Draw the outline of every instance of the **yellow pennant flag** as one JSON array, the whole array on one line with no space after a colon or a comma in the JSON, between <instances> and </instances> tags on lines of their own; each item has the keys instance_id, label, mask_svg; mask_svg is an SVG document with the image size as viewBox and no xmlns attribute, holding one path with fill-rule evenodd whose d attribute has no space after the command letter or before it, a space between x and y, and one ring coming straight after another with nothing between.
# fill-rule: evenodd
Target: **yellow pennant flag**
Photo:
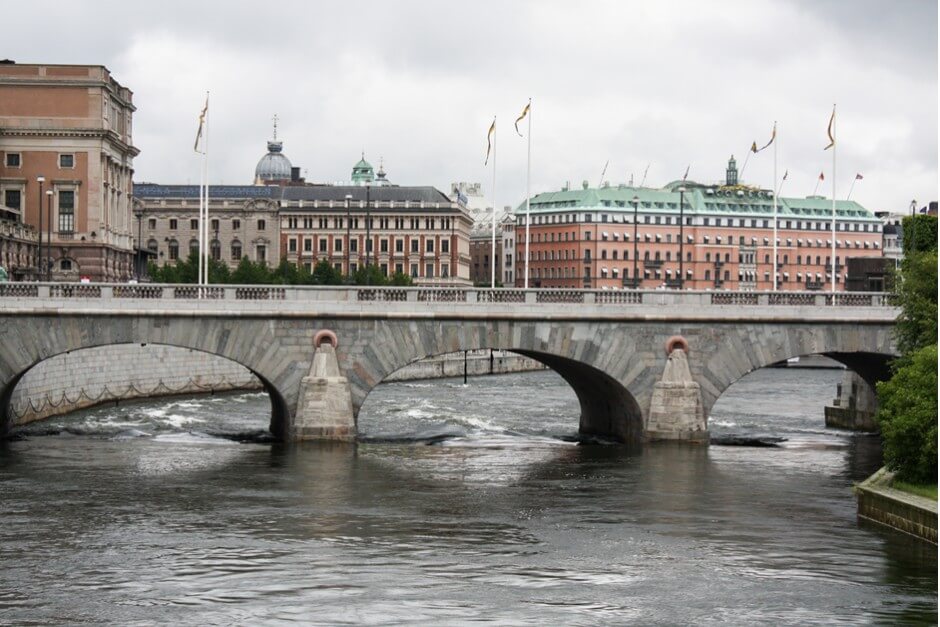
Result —
<instances>
[{"instance_id":1,"label":"yellow pennant flag","mask_svg":"<svg viewBox=\"0 0 940 627\"><path fill-rule=\"evenodd\" d=\"M835 111L835 107L834 107L829 123L827 131L828 138L830 143L823 150L827 150L835 145L835 140L833 128L834 127Z\"/></svg>"},{"instance_id":2,"label":"yellow pennant flag","mask_svg":"<svg viewBox=\"0 0 940 627\"><path fill-rule=\"evenodd\" d=\"M496 117L494 115L494 119L491 125L487 134L487 148L485 160L484 165L487 165L491 150L492 146L492 139L495 132Z\"/></svg>"},{"instance_id":3,"label":"yellow pennant flag","mask_svg":"<svg viewBox=\"0 0 940 627\"><path fill-rule=\"evenodd\" d=\"M519 122L523 120L528 114L531 106L531 101L525 107L519 117L515 121L515 129L518 135L521 137L523 136L518 127Z\"/></svg>"},{"instance_id":4,"label":"yellow pennant flag","mask_svg":"<svg viewBox=\"0 0 940 627\"><path fill-rule=\"evenodd\" d=\"M207 114L208 106L208 94L206 100L204 107L199 116L199 124L194 144L194 151L198 152L202 152L199 148L199 144L202 137L205 120Z\"/></svg>"},{"instance_id":5,"label":"yellow pennant flag","mask_svg":"<svg viewBox=\"0 0 940 627\"><path fill-rule=\"evenodd\" d=\"M756 153L760 152L768 147L774 142L776 135L776 123L774 123L771 139L765 145L760 148L756 148L756 141L752 146L752 151Z\"/></svg>"}]
</instances>

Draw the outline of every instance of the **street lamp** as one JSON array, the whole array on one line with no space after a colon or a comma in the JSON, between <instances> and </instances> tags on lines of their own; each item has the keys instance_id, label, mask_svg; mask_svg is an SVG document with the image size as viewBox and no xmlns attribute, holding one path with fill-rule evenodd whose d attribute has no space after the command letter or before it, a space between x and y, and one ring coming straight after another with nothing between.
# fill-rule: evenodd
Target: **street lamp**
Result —
<instances>
[{"instance_id":1,"label":"street lamp","mask_svg":"<svg viewBox=\"0 0 940 627\"><path fill-rule=\"evenodd\" d=\"M140 268L141 264L142 242L142 218L144 211L142 205L135 205L133 212L138 221L137 252L135 258L135 276L138 283L140 282L141 275Z\"/></svg>"},{"instance_id":2,"label":"street lamp","mask_svg":"<svg viewBox=\"0 0 940 627\"><path fill-rule=\"evenodd\" d=\"M640 285L638 274L638 237L637 233L638 223L638 211L639 197L635 195L632 200L634 207L634 267L633 278L634 276L633 285L634 289L638 289Z\"/></svg>"},{"instance_id":3,"label":"street lamp","mask_svg":"<svg viewBox=\"0 0 940 627\"><path fill-rule=\"evenodd\" d=\"M365 244L366 250L365 249L366 257L366 269L368 275L368 272L371 260L371 252L370 247L371 237L370 233L371 221L371 216L369 204L370 202L370 186L367 182L366 187L366 240Z\"/></svg>"},{"instance_id":4,"label":"street lamp","mask_svg":"<svg viewBox=\"0 0 940 627\"><path fill-rule=\"evenodd\" d=\"M915 215L916 208L917 202L916 200L912 200L910 205L911 211L911 217L913 218Z\"/></svg>"},{"instance_id":5,"label":"street lamp","mask_svg":"<svg viewBox=\"0 0 940 627\"><path fill-rule=\"evenodd\" d=\"M39 185L38 207L39 219L39 232L38 245L37 262L38 280L42 281L43 233L43 216L42 205L44 176L40 175L36 179Z\"/></svg>"},{"instance_id":6,"label":"street lamp","mask_svg":"<svg viewBox=\"0 0 940 627\"><path fill-rule=\"evenodd\" d=\"M346 240L345 244L346 268L347 277L351 275L350 268L350 242L351 234L350 230L351 226L350 211L352 196L351 194L345 194L346 214Z\"/></svg>"},{"instance_id":7,"label":"street lamp","mask_svg":"<svg viewBox=\"0 0 940 627\"><path fill-rule=\"evenodd\" d=\"M46 263L45 267L46 281L50 280L52 260L51 253L51 246L52 218L51 213L53 198L53 190L46 190L47 206L47 220L46 257Z\"/></svg>"},{"instance_id":8,"label":"street lamp","mask_svg":"<svg viewBox=\"0 0 940 627\"><path fill-rule=\"evenodd\" d=\"M680 290L683 289L684 276L683 273L684 230L684 194L686 189L684 186L679 188L680 196L680 201L679 205L680 211L680 222L679 237L680 241L679 254L679 280L678 285Z\"/></svg>"}]
</instances>

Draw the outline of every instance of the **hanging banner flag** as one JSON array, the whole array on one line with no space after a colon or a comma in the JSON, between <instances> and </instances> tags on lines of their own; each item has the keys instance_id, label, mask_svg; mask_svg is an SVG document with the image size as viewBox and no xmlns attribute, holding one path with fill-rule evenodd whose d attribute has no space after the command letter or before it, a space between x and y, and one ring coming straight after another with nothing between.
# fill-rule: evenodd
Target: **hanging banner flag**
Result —
<instances>
[{"instance_id":1,"label":"hanging banner flag","mask_svg":"<svg viewBox=\"0 0 940 627\"><path fill-rule=\"evenodd\" d=\"M827 135L830 143L823 150L827 150L835 145L835 139L833 131L834 122L835 114L835 107L833 110L829 123L827 130Z\"/></svg>"},{"instance_id":2,"label":"hanging banner flag","mask_svg":"<svg viewBox=\"0 0 940 627\"><path fill-rule=\"evenodd\" d=\"M863 180L863 176L859 173L857 174L856 175L855 180Z\"/></svg>"},{"instance_id":3,"label":"hanging banner flag","mask_svg":"<svg viewBox=\"0 0 940 627\"><path fill-rule=\"evenodd\" d=\"M519 117L515 121L515 129L518 135L521 137L523 136L519 130L518 125L528 114L530 109L531 103L527 103Z\"/></svg>"},{"instance_id":4,"label":"hanging banner flag","mask_svg":"<svg viewBox=\"0 0 940 627\"><path fill-rule=\"evenodd\" d=\"M783 176L782 180L784 181L787 180L788 176L788 170L786 170L784 175Z\"/></svg>"},{"instance_id":5,"label":"hanging banner flag","mask_svg":"<svg viewBox=\"0 0 940 627\"><path fill-rule=\"evenodd\" d=\"M776 135L776 124L775 122L772 131L772 135L769 141L765 145L760 148L756 148L756 142L753 144L752 149L753 152L757 153L769 147L774 142Z\"/></svg>"},{"instance_id":6,"label":"hanging banner flag","mask_svg":"<svg viewBox=\"0 0 940 627\"><path fill-rule=\"evenodd\" d=\"M492 138L495 132L496 119L494 115L494 119L488 131L487 136L487 148L485 160L484 165L487 165L491 150L492 144Z\"/></svg>"},{"instance_id":7,"label":"hanging banner flag","mask_svg":"<svg viewBox=\"0 0 940 627\"><path fill-rule=\"evenodd\" d=\"M825 180L823 171L821 172L819 176L819 181L823 181Z\"/></svg>"},{"instance_id":8,"label":"hanging banner flag","mask_svg":"<svg viewBox=\"0 0 940 627\"><path fill-rule=\"evenodd\" d=\"M685 173L682 178L683 181L686 181L689 174L690 166L691 165L689 165L686 170Z\"/></svg>"}]
</instances>

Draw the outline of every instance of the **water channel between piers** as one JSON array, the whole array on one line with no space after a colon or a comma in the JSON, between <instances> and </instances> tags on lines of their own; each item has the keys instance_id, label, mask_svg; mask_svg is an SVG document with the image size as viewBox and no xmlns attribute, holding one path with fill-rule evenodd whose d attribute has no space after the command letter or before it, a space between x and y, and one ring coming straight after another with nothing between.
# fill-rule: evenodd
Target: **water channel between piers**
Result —
<instances>
[{"instance_id":1,"label":"water channel between piers","mask_svg":"<svg viewBox=\"0 0 940 627\"><path fill-rule=\"evenodd\" d=\"M506 623L766 624L937 622L937 553L899 535L858 525L851 487L881 465L878 438L825 429L822 412L842 374L838 371L764 369L742 379L724 394L709 418L712 435L776 436L788 439L776 448L656 445L631 447L575 444L579 403L560 377L548 371L481 378L389 383L372 391L360 415L361 441L353 445L240 443L235 436L266 428L270 403L262 392L151 400L86 410L25 426L21 438L0 447L0 623L136 623L156 620L181 624L280 622L458 623L489 619Z\"/></svg>"}]
</instances>

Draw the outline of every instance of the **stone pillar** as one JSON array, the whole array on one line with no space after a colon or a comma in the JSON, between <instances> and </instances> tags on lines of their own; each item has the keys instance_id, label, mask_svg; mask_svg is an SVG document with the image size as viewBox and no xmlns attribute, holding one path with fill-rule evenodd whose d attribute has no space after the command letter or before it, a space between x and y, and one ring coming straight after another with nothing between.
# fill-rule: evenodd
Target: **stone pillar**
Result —
<instances>
[{"instance_id":1,"label":"stone pillar","mask_svg":"<svg viewBox=\"0 0 940 627\"><path fill-rule=\"evenodd\" d=\"M838 397L834 400L832 406L825 406L825 423L827 427L831 427L858 431L873 432L880 430L875 417L877 410L877 398L871 386L855 372L846 369L842 381L838 388Z\"/></svg>"},{"instance_id":2,"label":"stone pillar","mask_svg":"<svg viewBox=\"0 0 940 627\"><path fill-rule=\"evenodd\" d=\"M316 348L309 374L301 380L297 410L290 439L295 441L312 439L329 440L353 440L356 436L356 428L349 382L340 372L335 351L337 337L330 331L320 331L314 341Z\"/></svg>"},{"instance_id":3,"label":"stone pillar","mask_svg":"<svg viewBox=\"0 0 940 627\"><path fill-rule=\"evenodd\" d=\"M709 443L709 438L699 384L692 380L687 358L688 344L682 337L673 337L667 343L666 348L668 357L661 380L655 383L644 436L650 440L678 440L695 443Z\"/></svg>"}]
</instances>

